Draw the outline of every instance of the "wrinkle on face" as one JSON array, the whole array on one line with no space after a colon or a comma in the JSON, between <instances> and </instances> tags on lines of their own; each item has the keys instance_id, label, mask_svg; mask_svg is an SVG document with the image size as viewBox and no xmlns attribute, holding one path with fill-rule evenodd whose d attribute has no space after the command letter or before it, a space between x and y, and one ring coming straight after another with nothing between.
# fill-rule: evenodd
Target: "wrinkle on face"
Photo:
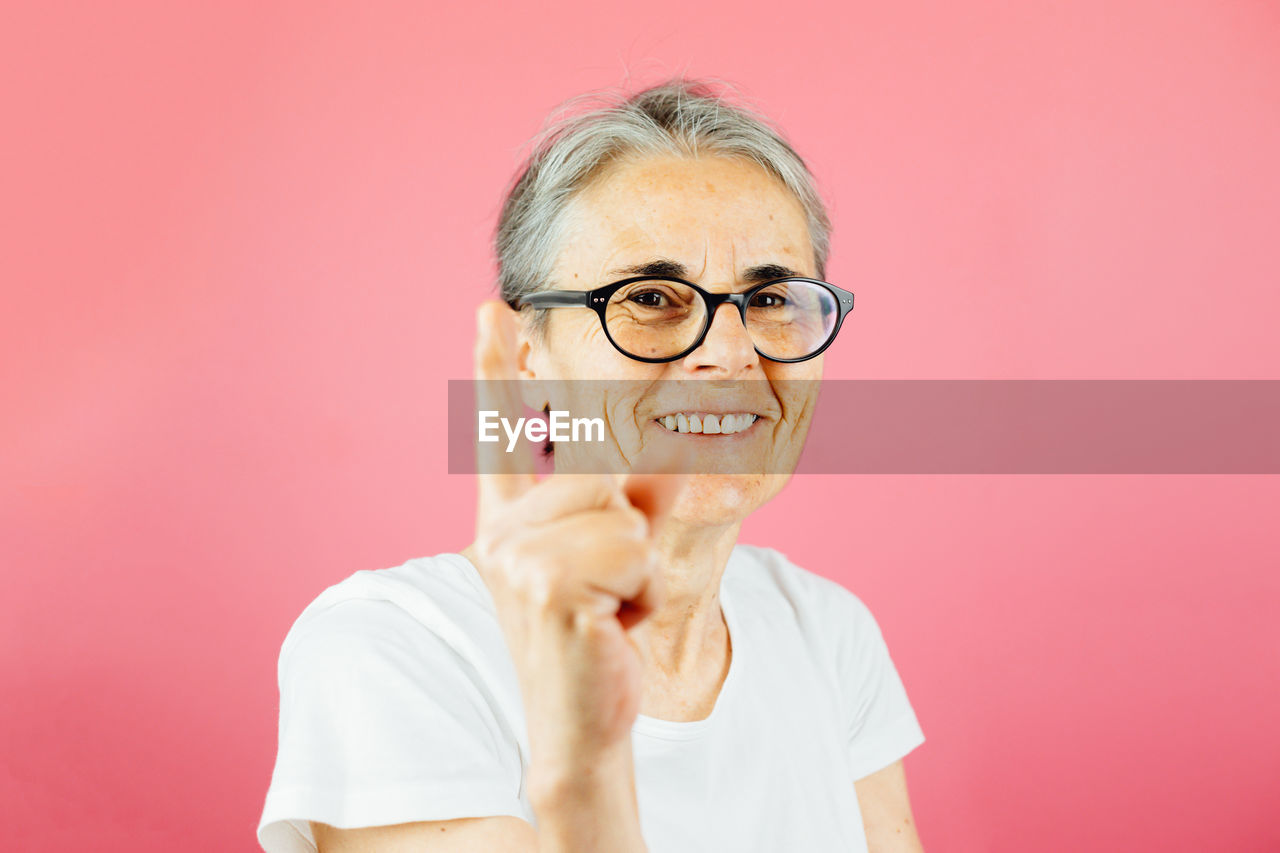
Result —
<instances>
[{"instance_id":1,"label":"wrinkle on face","mask_svg":"<svg viewBox=\"0 0 1280 853\"><path fill-rule=\"evenodd\" d=\"M710 290L733 287L739 256L744 262L787 259L789 265L813 277L816 270L803 207L781 182L756 164L739 158L713 156L695 159L674 157L635 161L614 167L573 199L566 212L575 240L567 240L556 265L562 280L573 277L569 270L592 269L602 285L606 271L624 262L642 260L646 255L661 254L697 267L690 278ZM697 185L698 172L711 172L712 178Z\"/></svg>"},{"instance_id":2,"label":"wrinkle on face","mask_svg":"<svg viewBox=\"0 0 1280 853\"><path fill-rule=\"evenodd\" d=\"M665 257L688 266L688 280L712 292L742 291L750 284L737 278L744 268L775 263L816 278L816 265L803 206L781 182L757 164L740 159L712 156L638 159L614 163L571 201L565 213L564 242L554 269L552 287L587 291L611 282L608 271ZM816 405L816 381L788 385L792 380L818 380L822 374L822 356L798 364L774 363L756 354L754 362L737 365L709 365L710 350L673 362L651 364L628 358L611 345L594 310L583 308L551 309L543 339L533 342L530 364L538 375L555 380L626 380L624 389L596 387L590 400L587 383L576 383L580 390L563 392L581 398L561 403L576 416L602 417L613 452L625 467L637 463L654 433L649 417L659 380L700 380L732 372L731 380L764 380L776 403L769 434L772 440L762 471L783 470L790 455L796 457ZM741 516L776 494L790 475L734 475L693 478L688 491L709 515Z\"/></svg>"}]
</instances>

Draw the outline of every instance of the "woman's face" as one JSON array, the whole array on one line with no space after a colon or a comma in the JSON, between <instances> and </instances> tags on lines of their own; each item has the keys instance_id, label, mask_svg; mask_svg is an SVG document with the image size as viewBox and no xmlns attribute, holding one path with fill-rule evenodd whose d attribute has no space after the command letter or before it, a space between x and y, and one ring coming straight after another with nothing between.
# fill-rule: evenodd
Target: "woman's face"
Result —
<instances>
[{"instance_id":1,"label":"woman's face","mask_svg":"<svg viewBox=\"0 0 1280 853\"><path fill-rule=\"evenodd\" d=\"M738 522L778 492L795 466L811 416L822 371L822 357L795 364L773 362L759 356L735 306L720 305L702 344L679 361L653 364L630 359L608 342L595 311L579 308L550 310L544 336L524 335L526 377L554 380L554 408L604 419L607 444L629 466L675 453L694 473L672 511L677 519L700 526ZM574 200L567 212L564 245L553 276L554 289L589 290L638 274L676 275L711 292L742 291L762 279L796 275L816 278L814 254L801 204L777 179L750 161L720 157L698 159L662 157L619 163ZM705 413L756 415L750 426L730 434L693 434L667 428L665 415ZM575 444L556 444L557 469L572 461ZM562 380L620 380L611 382L579 382ZM735 428L748 419L733 417Z\"/></svg>"}]
</instances>

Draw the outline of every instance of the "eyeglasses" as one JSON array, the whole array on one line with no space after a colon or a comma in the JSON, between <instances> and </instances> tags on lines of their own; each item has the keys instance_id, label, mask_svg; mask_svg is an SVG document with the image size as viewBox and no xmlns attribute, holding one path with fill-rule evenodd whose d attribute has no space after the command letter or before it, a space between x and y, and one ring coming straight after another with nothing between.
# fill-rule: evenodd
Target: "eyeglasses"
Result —
<instances>
[{"instance_id":1,"label":"eyeglasses","mask_svg":"<svg viewBox=\"0 0 1280 853\"><path fill-rule=\"evenodd\" d=\"M545 290L516 299L514 307L588 307L594 309L611 344L626 356L642 362L657 363L676 361L702 345L718 307L727 302L736 306L757 353L771 361L797 363L816 357L832 343L854 302L854 294L829 283L800 276L766 281L739 293L711 293L690 282L664 275L630 278L588 291Z\"/></svg>"}]
</instances>

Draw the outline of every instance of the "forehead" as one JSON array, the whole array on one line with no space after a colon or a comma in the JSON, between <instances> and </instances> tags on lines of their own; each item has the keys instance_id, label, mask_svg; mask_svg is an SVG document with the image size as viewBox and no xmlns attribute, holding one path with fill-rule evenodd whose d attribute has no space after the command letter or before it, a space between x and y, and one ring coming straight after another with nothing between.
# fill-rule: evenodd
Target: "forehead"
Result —
<instances>
[{"instance_id":1,"label":"forehead","mask_svg":"<svg viewBox=\"0 0 1280 853\"><path fill-rule=\"evenodd\" d=\"M571 202L566 214L565 240L557 264L557 277L604 280L612 270L664 257L685 265L695 280L703 274L721 275L731 265L735 276L743 269L766 264L782 265L805 275L815 275L813 252L802 205L781 182L757 164L741 159L716 156L696 159L669 157L632 160L612 167Z\"/></svg>"}]
</instances>

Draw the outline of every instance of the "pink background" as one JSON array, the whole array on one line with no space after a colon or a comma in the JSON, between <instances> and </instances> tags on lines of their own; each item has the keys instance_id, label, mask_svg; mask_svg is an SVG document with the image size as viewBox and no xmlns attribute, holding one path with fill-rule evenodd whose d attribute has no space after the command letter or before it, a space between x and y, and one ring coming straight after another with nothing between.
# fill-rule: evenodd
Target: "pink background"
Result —
<instances>
[{"instance_id":1,"label":"pink background","mask_svg":"<svg viewBox=\"0 0 1280 853\"><path fill-rule=\"evenodd\" d=\"M1280 6L1255 0L697 4L660 0L642 5L210 3L13 4L0 27L0 234L4 296L0 327L0 537L6 592L0 605L0 821L8 848L28 850L249 850L274 759L277 648L292 620L321 589L356 571L465 545L472 520L473 482L444 474L445 380L468 377L473 310L493 282L489 240L504 184L547 111L577 92L684 71L732 79L788 132L816 172L836 223L830 277L858 294L858 307L828 359L828 376L858 378L1279 378ZM935 851L1263 851L1280 847L1279 478L1263 476L806 477L753 519L743 539L773 546L855 590L877 614L929 740L906 761L921 837Z\"/></svg>"}]
</instances>

